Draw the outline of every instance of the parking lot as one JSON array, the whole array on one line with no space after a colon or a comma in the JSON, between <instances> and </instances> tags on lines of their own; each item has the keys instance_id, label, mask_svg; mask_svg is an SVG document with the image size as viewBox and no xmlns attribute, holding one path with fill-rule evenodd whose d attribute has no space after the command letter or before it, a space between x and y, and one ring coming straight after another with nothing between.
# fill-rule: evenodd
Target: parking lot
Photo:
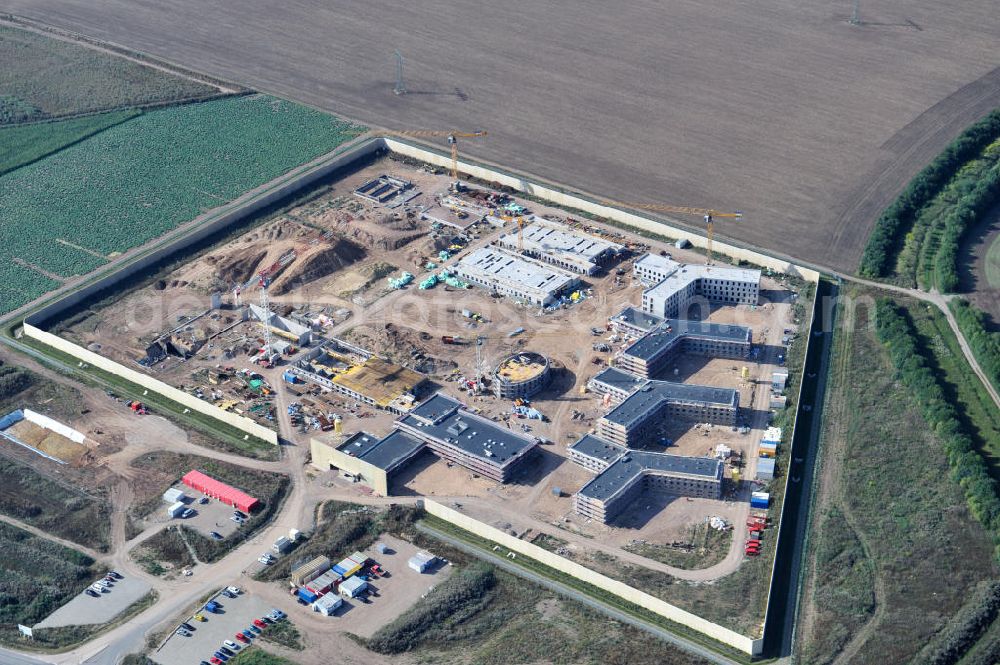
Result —
<instances>
[{"instance_id":1,"label":"parking lot","mask_svg":"<svg viewBox=\"0 0 1000 665\"><path fill-rule=\"evenodd\" d=\"M192 528L207 536L214 531L225 537L230 535L240 528L238 524L231 519L234 509L230 506L211 498L205 504L199 503L204 495L182 484L174 485L188 496L185 505L196 513L189 518L178 518L172 519L166 515L166 503L146 519L148 523L179 523Z\"/></svg>"},{"instance_id":2,"label":"parking lot","mask_svg":"<svg viewBox=\"0 0 1000 665\"><path fill-rule=\"evenodd\" d=\"M225 640L240 642L233 636L252 624L253 620L266 614L274 607L261 597L245 592L232 599L220 595L214 598L222 606L218 613L201 612L207 621L201 623L188 616L183 619L194 628L189 637L173 634L159 650L150 654L151 659L163 665L198 665L202 661L208 661Z\"/></svg>"},{"instance_id":3,"label":"parking lot","mask_svg":"<svg viewBox=\"0 0 1000 665\"><path fill-rule=\"evenodd\" d=\"M111 620L145 595L150 589L149 585L137 578L127 576L117 581L97 598L82 592L42 621L33 627L37 628L49 628L66 626L103 624Z\"/></svg>"}]
</instances>

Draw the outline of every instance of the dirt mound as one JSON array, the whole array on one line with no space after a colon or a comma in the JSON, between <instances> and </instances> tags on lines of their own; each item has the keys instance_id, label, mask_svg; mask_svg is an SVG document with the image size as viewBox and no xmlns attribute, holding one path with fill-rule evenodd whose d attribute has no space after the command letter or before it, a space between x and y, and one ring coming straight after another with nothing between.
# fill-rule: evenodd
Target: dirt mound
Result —
<instances>
[{"instance_id":1,"label":"dirt mound","mask_svg":"<svg viewBox=\"0 0 1000 665\"><path fill-rule=\"evenodd\" d=\"M308 283L327 276L363 258L366 253L364 247L348 240L339 240L332 247L318 248L314 250L310 250L295 260L278 278L270 287L270 291L277 295L285 294Z\"/></svg>"},{"instance_id":2,"label":"dirt mound","mask_svg":"<svg viewBox=\"0 0 1000 665\"><path fill-rule=\"evenodd\" d=\"M389 251L402 247L425 234L426 230L413 213L406 215L394 213L380 213L374 216L363 214L352 216L340 210L323 210L308 213L308 219L312 224L333 230L345 237L352 239L364 246Z\"/></svg>"},{"instance_id":3,"label":"dirt mound","mask_svg":"<svg viewBox=\"0 0 1000 665\"><path fill-rule=\"evenodd\" d=\"M225 256L213 256L207 257L206 261L215 266L215 276L227 284L242 284L249 280L251 276L258 272L258 267L267 255L267 250L256 247L247 247L235 251Z\"/></svg>"},{"instance_id":4,"label":"dirt mound","mask_svg":"<svg viewBox=\"0 0 1000 665\"><path fill-rule=\"evenodd\" d=\"M428 236L418 243L412 246L407 253L407 259L410 264L421 268L429 259L437 264L438 260L438 253L449 246L450 242L447 238L441 237L434 239Z\"/></svg>"}]
</instances>

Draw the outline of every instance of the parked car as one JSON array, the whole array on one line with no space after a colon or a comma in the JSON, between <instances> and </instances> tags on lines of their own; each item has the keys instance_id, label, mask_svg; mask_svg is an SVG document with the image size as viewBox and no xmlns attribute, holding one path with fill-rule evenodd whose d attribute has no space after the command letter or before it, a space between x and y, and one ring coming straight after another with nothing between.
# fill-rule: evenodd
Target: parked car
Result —
<instances>
[{"instance_id":1,"label":"parked car","mask_svg":"<svg viewBox=\"0 0 1000 665\"><path fill-rule=\"evenodd\" d=\"M241 518L235 515L232 515L230 519L240 525L244 523L244 522L243 518Z\"/></svg>"},{"instance_id":2,"label":"parked car","mask_svg":"<svg viewBox=\"0 0 1000 665\"><path fill-rule=\"evenodd\" d=\"M249 626L241 632L249 638L252 639L256 638L261 632L261 631L253 626Z\"/></svg>"},{"instance_id":3,"label":"parked car","mask_svg":"<svg viewBox=\"0 0 1000 665\"><path fill-rule=\"evenodd\" d=\"M238 510L234 510L233 515L242 519L246 519L249 517L248 514Z\"/></svg>"},{"instance_id":4,"label":"parked car","mask_svg":"<svg viewBox=\"0 0 1000 665\"><path fill-rule=\"evenodd\" d=\"M230 592L237 595L242 593L242 591L239 587L233 586L229 586L225 589Z\"/></svg>"},{"instance_id":5,"label":"parked car","mask_svg":"<svg viewBox=\"0 0 1000 665\"><path fill-rule=\"evenodd\" d=\"M204 496L199 499L199 504L206 504L209 502L209 498L205 496Z\"/></svg>"},{"instance_id":6,"label":"parked car","mask_svg":"<svg viewBox=\"0 0 1000 665\"><path fill-rule=\"evenodd\" d=\"M284 618L287 616L284 612L278 609L273 608L269 614L269 616L273 616L279 620Z\"/></svg>"},{"instance_id":7,"label":"parked car","mask_svg":"<svg viewBox=\"0 0 1000 665\"><path fill-rule=\"evenodd\" d=\"M236 597L236 596L227 590L224 590L220 593L226 597L231 599Z\"/></svg>"},{"instance_id":8,"label":"parked car","mask_svg":"<svg viewBox=\"0 0 1000 665\"><path fill-rule=\"evenodd\" d=\"M193 618L198 621L201 622L206 622L206 618L200 613L196 613Z\"/></svg>"},{"instance_id":9,"label":"parked car","mask_svg":"<svg viewBox=\"0 0 1000 665\"><path fill-rule=\"evenodd\" d=\"M222 662L226 662L230 658L220 650L213 653L214 657Z\"/></svg>"},{"instance_id":10,"label":"parked car","mask_svg":"<svg viewBox=\"0 0 1000 665\"><path fill-rule=\"evenodd\" d=\"M183 628L182 627L178 627L175 632L175 634L180 635L178 636L190 637L191 633Z\"/></svg>"},{"instance_id":11,"label":"parked car","mask_svg":"<svg viewBox=\"0 0 1000 665\"><path fill-rule=\"evenodd\" d=\"M245 643L249 643L251 641L250 640L244 633L240 632L235 635L235 638L240 641Z\"/></svg>"},{"instance_id":12,"label":"parked car","mask_svg":"<svg viewBox=\"0 0 1000 665\"><path fill-rule=\"evenodd\" d=\"M86 594L93 597L99 597L100 595L98 592L93 589L88 587L85 591Z\"/></svg>"},{"instance_id":13,"label":"parked car","mask_svg":"<svg viewBox=\"0 0 1000 665\"><path fill-rule=\"evenodd\" d=\"M255 627L259 630L267 627L267 625L263 620L259 619L254 619L253 622L254 627Z\"/></svg>"},{"instance_id":14,"label":"parked car","mask_svg":"<svg viewBox=\"0 0 1000 665\"><path fill-rule=\"evenodd\" d=\"M224 662L223 661L217 657L213 656L210 660L209 663L212 665L220 665Z\"/></svg>"},{"instance_id":15,"label":"parked car","mask_svg":"<svg viewBox=\"0 0 1000 665\"><path fill-rule=\"evenodd\" d=\"M194 510L190 508L186 508L181 514L181 517L185 519L189 518L195 514Z\"/></svg>"},{"instance_id":16,"label":"parked car","mask_svg":"<svg viewBox=\"0 0 1000 665\"><path fill-rule=\"evenodd\" d=\"M117 579L123 579L123 575L115 570L112 570L107 573Z\"/></svg>"},{"instance_id":17,"label":"parked car","mask_svg":"<svg viewBox=\"0 0 1000 665\"><path fill-rule=\"evenodd\" d=\"M231 640L225 640L224 643L225 646L232 650L238 650L240 647L237 643Z\"/></svg>"},{"instance_id":18,"label":"parked car","mask_svg":"<svg viewBox=\"0 0 1000 665\"><path fill-rule=\"evenodd\" d=\"M213 531L211 532L210 533L210 537L216 540L222 540L223 536L217 532Z\"/></svg>"}]
</instances>

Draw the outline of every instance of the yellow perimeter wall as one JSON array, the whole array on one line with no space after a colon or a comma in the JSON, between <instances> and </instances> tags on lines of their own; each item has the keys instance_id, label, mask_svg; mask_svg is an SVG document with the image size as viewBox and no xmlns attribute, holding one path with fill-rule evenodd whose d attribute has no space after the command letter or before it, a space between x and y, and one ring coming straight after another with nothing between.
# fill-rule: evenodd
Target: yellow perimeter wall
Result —
<instances>
[{"instance_id":1,"label":"yellow perimeter wall","mask_svg":"<svg viewBox=\"0 0 1000 665\"><path fill-rule=\"evenodd\" d=\"M310 438L311 464L318 469L325 471L329 470L331 466L361 477L379 496L389 496L387 475L385 471L348 454L338 450L331 444L316 438Z\"/></svg>"},{"instance_id":2,"label":"yellow perimeter wall","mask_svg":"<svg viewBox=\"0 0 1000 665\"><path fill-rule=\"evenodd\" d=\"M23 326L24 334L29 337L89 364L134 383L170 399L189 409L209 416L234 427L250 435L276 445L278 441L277 433L249 419L227 411L147 375L122 365L45 331L25 322Z\"/></svg>"},{"instance_id":3,"label":"yellow perimeter wall","mask_svg":"<svg viewBox=\"0 0 1000 665\"><path fill-rule=\"evenodd\" d=\"M429 513L488 540L495 542L512 551L525 555L557 570L600 588L672 621L690 628L713 639L753 656L760 655L763 645L763 639L753 639L711 622L616 580L610 578L535 545L521 540L432 500L423 498L424 509Z\"/></svg>"},{"instance_id":4,"label":"yellow perimeter wall","mask_svg":"<svg viewBox=\"0 0 1000 665\"><path fill-rule=\"evenodd\" d=\"M612 207L596 203L588 199L478 165L460 161L457 168L462 172L480 179L501 184L550 202L563 206L580 210L643 230L679 239L686 239L695 247L705 248L707 243L705 236ZM819 272L781 259L714 239L712 252L724 254L738 260L744 260L783 273L799 277L808 281L818 282ZM427 149L390 138L384 138L385 145L391 151L438 166L451 168L450 158Z\"/></svg>"}]
</instances>

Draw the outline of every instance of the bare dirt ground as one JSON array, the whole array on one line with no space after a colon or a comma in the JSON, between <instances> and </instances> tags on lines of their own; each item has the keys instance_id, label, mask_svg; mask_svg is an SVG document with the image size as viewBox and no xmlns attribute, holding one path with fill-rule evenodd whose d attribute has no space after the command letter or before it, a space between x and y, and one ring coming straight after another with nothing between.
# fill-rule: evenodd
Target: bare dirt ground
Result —
<instances>
[{"instance_id":1,"label":"bare dirt ground","mask_svg":"<svg viewBox=\"0 0 1000 665\"><path fill-rule=\"evenodd\" d=\"M487 128L491 136L462 146L470 154L581 189L625 199L730 208L747 212L743 223L718 229L721 234L844 270L854 270L874 218L910 178L968 124L1000 103L995 45L1000 32L991 0L973 0L958 7L925 0L863 5L860 26L850 26L851 2L746 3L725 8L692 1L614 5L592 1L566 8L524 0L486 7L442 0L405 8L388 1L325 4L314 0L277 6L267 1L135 5L125 0L2 0L0 9L141 50L198 70L309 103L375 125L398 129ZM393 49L405 55L407 96L393 96Z\"/></svg>"}]
</instances>

